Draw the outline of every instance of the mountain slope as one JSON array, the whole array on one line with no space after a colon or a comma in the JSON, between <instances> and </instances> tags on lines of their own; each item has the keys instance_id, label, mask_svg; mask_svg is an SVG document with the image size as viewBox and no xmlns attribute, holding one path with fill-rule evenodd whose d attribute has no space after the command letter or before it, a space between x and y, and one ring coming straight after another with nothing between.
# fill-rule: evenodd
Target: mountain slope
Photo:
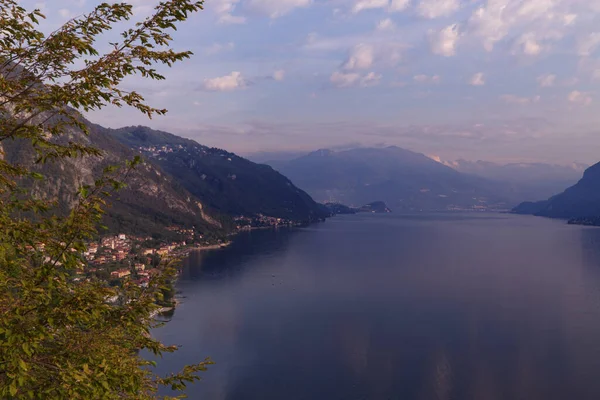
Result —
<instances>
[{"instance_id":1,"label":"mountain slope","mask_svg":"<svg viewBox=\"0 0 600 400\"><path fill-rule=\"evenodd\" d=\"M195 226L198 231L210 235L221 235L225 232L217 217L211 217L203 212L203 205L186 190L167 176L156 164L147 162L135 168L126 181L127 187L113 196L103 222L112 233L120 232L144 235L171 236L165 227L172 225L190 227ZM65 136L68 140L94 146L103 152L103 159L90 157L67 159L59 163L40 164L33 167L46 176L42 182L23 182L37 197L58 200L59 207L63 212L70 208L76 200L76 192L81 185L91 184L102 174L102 170L108 165L123 165L124 161L132 159L137 154L106 134L104 128L88 123L91 129L89 137L75 128L69 128ZM25 165L34 165L35 155L31 148L20 141L3 142L4 156L11 161Z\"/></svg>"},{"instance_id":2,"label":"mountain slope","mask_svg":"<svg viewBox=\"0 0 600 400\"><path fill-rule=\"evenodd\" d=\"M516 207L513 211L517 213L528 214L557 218L577 218L596 217L600 216L600 162L586 170L581 180L573 186L567 189L562 193L540 202L529 202L523 203Z\"/></svg>"},{"instance_id":3,"label":"mountain slope","mask_svg":"<svg viewBox=\"0 0 600 400\"><path fill-rule=\"evenodd\" d=\"M145 127L138 126L106 131L110 135L129 147L140 152L159 165L205 205L222 213L237 216L241 215L252 216L259 214L302 222L308 222L318 220L328 216L324 207L314 202L310 196L296 187L284 176L273 170L270 166L256 164L227 151L203 146L194 141Z\"/></svg>"},{"instance_id":4,"label":"mountain slope","mask_svg":"<svg viewBox=\"0 0 600 400\"><path fill-rule=\"evenodd\" d=\"M507 198L498 195L495 189L496 183L479 177L462 174L423 155L393 146L385 148L363 148L337 152L329 150L320 150L288 162L274 162L270 164L290 178L295 184L304 189L318 201L329 201L358 206L375 201L383 201L395 210L436 210L486 208L501 208L506 207Z\"/></svg>"}]
</instances>

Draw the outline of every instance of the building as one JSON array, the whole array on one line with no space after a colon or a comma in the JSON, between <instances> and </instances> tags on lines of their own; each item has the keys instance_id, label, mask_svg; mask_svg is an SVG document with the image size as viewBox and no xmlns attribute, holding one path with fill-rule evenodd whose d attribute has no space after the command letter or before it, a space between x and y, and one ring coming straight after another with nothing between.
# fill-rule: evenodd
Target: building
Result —
<instances>
[{"instance_id":1,"label":"building","mask_svg":"<svg viewBox=\"0 0 600 400\"><path fill-rule=\"evenodd\" d=\"M119 278L119 279L130 275L131 273L129 270L125 269L121 269L119 270L114 271L111 273L111 277L115 278Z\"/></svg>"}]
</instances>

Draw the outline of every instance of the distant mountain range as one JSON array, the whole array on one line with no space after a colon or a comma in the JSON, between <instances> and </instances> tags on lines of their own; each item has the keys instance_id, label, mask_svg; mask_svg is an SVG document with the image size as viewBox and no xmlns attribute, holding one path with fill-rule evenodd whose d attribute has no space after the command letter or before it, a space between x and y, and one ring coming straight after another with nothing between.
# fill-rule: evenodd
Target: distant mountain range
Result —
<instances>
[{"instance_id":1,"label":"distant mountain range","mask_svg":"<svg viewBox=\"0 0 600 400\"><path fill-rule=\"evenodd\" d=\"M589 166L581 163L573 163L569 165L560 165L540 163L516 163L502 164L483 161L469 161L461 159L454 161L444 161L436 159L440 162L460 172L510 184L511 197L524 201L531 201L545 199L576 183L582 177L583 173Z\"/></svg>"},{"instance_id":2,"label":"distant mountain range","mask_svg":"<svg viewBox=\"0 0 600 400\"><path fill-rule=\"evenodd\" d=\"M353 206L360 206L375 201L383 201L394 210L402 211L480 209L505 209L511 204L516 204L515 200L508 196L509 188L504 184L480 177L459 172L422 154L393 146L384 148L361 148L343 151L319 150L304 156L288 161L271 161L270 165L291 179L296 185L305 190L316 200L322 202L337 202Z\"/></svg>"},{"instance_id":3,"label":"distant mountain range","mask_svg":"<svg viewBox=\"0 0 600 400\"><path fill-rule=\"evenodd\" d=\"M597 217L600 217L600 162L586 170L581 180L573 186L570 187L563 192L552 197L547 200L536 202L525 202L516 207L513 211L517 213L557 218L572 219L576 222L584 223L596 225L593 221L600 222Z\"/></svg>"}]
</instances>

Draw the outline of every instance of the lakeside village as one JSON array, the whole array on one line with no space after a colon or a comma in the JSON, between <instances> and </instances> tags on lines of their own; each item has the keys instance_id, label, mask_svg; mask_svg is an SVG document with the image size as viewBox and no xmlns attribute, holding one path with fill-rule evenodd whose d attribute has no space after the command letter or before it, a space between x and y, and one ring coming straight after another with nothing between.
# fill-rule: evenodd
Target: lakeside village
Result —
<instances>
[{"instance_id":1,"label":"lakeside village","mask_svg":"<svg viewBox=\"0 0 600 400\"><path fill-rule=\"evenodd\" d=\"M107 282L112 286L119 286L126 280L143 287L147 287L151 277L157 273L162 260L166 258L173 258L184 257L192 251L201 250L217 249L227 246L230 242L225 238L205 237L194 229L187 229L175 226L165 228L178 240L167 241L146 237L124 234L103 237L98 241L89 243L87 251L83 254L88 264L83 270L79 271L75 279L79 280L93 277ZM244 231L248 231L253 229L272 228L297 225L292 221L261 215L251 217L242 216L234 218L235 230L231 235Z\"/></svg>"}]
</instances>

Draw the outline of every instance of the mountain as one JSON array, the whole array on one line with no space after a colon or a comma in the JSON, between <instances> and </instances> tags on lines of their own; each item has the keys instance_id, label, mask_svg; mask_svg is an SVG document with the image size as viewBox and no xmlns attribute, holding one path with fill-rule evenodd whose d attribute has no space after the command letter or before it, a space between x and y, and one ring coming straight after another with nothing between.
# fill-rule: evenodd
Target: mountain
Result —
<instances>
[{"instance_id":1,"label":"mountain","mask_svg":"<svg viewBox=\"0 0 600 400\"><path fill-rule=\"evenodd\" d=\"M328 212L323 206L316 203L308 194L294 186L290 180L267 165L257 164L224 150L203 146L192 140L182 138L166 132L158 131L141 126L107 130L109 135L136 152L140 152L158 165L208 208L223 214L235 216L250 216L263 215L291 220L298 222L309 222L319 220L328 216Z\"/></svg>"},{"instance_id":2,"label":"mountain","mask_svg":"<svg viewBox=\"0 0 600 400\"><path fill-rule=\"evenodd\" d=\"M549 197L576 183L581 177L587 165L576 163L569 165L560 165L540 163L517 163L501 164L483 161L469 161L461 159L454 161L438 161L460 172L478 176L497 181L506 183L510 185L513 196L523 201L530 201L544 199Z\"/></svg>"},{"instance_id":3,"label":"mountain","mask_svg":"<svg viewBox=\"0 0 600 400\"><path fill-rule=\"evenodd\" d=\"M297 185L308 192L315 200L323 202L337 202L355 206L359 206L376 201L383 201L395 210L408 210L490 209L506 208L510 198L502 195L498 187L502 185L480 177L463 174L424 155L393 146L385 148L361 148L342 151L320 150L290 161L271 162L272 166L288 177Z\"/></svg>"},{"instance_id":4,"label":"mountain","mask_svg":"<svg viewBox=\"0 0 600 400\"><path fill-rule=\"evenodd\" d=\"M525 202L516 207L513 211L522 214L530 214L555 218L576 219L583 219L600 217L600 162L585 171L583 177L578 183L559 194L554 196L547 200L538 202Z\"/></svg>"},{"instance_id":5,"label":"mountain","mask_svg":"<svg viewBox=\"0 0 600 400\"><path fill-rule=\"evenodd\" d=\"M216 215L209 214L202 203L171 178L157 165L151 162L145 162L132 171L126 181L127 187L117 192L112 198L102 223L108 227L110 232L119 232L143 235L151 235L168 237L172 235L165 227L175 225L186 227L196 227L197 231L210 235L224 235L222 220ZM22 181L21 185L34 193L36 197L57 200L59 211L66 212L75 202L77 189L85 184L91 185L101 175L104 168L109 165L123 165L124 160L132 160L137 153L124 146L107 134L105 129L85 121L91 127L89 136L74 128L68 128L64 137L71 141L93 146L100 150L103 154L102 158L87 157L66 159L59 163L34 164L36 156L30 145L26 145L20 140L3 142L4 157L15 164L30 165L46 177L43 181Z\"/></svg>"}]
</instances>

